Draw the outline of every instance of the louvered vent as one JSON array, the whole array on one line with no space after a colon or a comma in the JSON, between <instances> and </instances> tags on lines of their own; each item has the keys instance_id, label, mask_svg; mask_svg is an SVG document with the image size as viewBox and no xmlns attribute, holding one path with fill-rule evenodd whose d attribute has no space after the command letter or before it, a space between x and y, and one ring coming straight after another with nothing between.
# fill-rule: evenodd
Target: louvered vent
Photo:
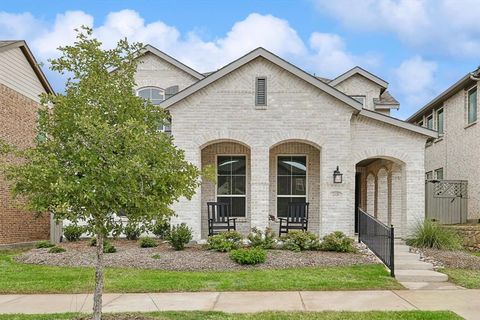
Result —
<instances>
[{"instance_id":1,"label":"louvered vent","mask_svg":"<svg viewBox=\"0 0 480 320\"><path fill-rule=\"evenodd\" d=\"M266 106L267 102L266 91L266 78L264 77L260 77L256 79L256 91L255 93L256 101L255 101L257 106Z\"/></svg>"}]
</instances>

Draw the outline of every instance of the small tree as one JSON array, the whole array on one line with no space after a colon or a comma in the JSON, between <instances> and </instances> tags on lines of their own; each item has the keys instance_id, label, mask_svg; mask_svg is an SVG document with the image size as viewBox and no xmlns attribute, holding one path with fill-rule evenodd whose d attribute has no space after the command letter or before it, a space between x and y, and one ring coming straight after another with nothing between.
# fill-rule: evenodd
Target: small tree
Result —
<instances>
[{"instance_id":1,"label":"small tree","mask_svg":"<svg viewBox=\"0 0 480 320\"><path fill-rule=\"evenodd\" d=\"M166 112L134 95L134 76L137 65L136 57L142 45L138 43L130 45L127 40L121 40L113 50L102 50L100 42L93 38L91 29L83 27L77 33L77 40L74 45L59 48L62 54L60 58L51 60L51 69L69 75L64 94L43 96L39 114L37 143L34 148L14 152L12 148L5 145L0 150L6 153L13 153L23 158L21 164L6 164L6 176L12 183L12 192L15 197L21 196L29 209L39 212L52 212L57 221L67 219L75 223L82 221L87 225L87 230L95 235L97 244L93 319L101 320L103 283L103 246L106 235L117 232L121 227L121 222L114 218L119 211L126 214L130 222L148 225L154 220L164 219L166 215L173 215L169 206L183 196L191 198L199 184L200 171L184 159L184 153L173 145L170 136L158 130L160 124L166 121Z\"/></svg>"}]
</instances>

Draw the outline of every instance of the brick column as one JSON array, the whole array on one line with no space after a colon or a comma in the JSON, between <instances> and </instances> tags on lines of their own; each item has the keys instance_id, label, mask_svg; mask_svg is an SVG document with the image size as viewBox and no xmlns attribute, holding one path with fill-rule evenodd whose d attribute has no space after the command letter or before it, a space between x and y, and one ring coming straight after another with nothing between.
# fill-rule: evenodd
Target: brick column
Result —
<instances>
[{"instance_id":1,"label":"brick column","mask_svg":"<svg viewBox=\"0 0 480 320\"><path fill-rule=\"evenodd\" d=\"M268 147L265 147L251 147L251 177L250 181L251 189L251 200L250 198L251 208L250 217L251 223L251 227L256 227L263 230L268 226L269 204L269 151Z\"/></svg>"}]
</instances>

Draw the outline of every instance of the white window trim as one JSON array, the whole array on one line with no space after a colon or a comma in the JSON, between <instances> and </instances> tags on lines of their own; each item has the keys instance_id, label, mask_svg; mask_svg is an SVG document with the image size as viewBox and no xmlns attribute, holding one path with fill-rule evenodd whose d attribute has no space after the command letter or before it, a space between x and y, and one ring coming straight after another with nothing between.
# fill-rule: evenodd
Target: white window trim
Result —
<instances>
[{"instance_id":1,"label":"white window trim","mask_svg":"<svg viewBox=\"0 0 480 320\"><path fill-rule=\"evenodd\" d=\"M238 221L247 220L248 216L248 199L249 181L248 176L249 170L248 159L248 155L246 154L216 154L215 157L215 177L217 181L216 180L215 187L215 202L217 202L218 197L244 197L245 199L245 216L239 217L233 217L238 219L236 220ZM218 157L222 157L220 156L232 156L230 157L239 156L244 156L245 158L245 195L221 195L219 196L217 192L218 188Z\"/></svg>"},{"instance_id":2,"label":"white window trim","mask_svg":"<svg viewBox=\"0 0 480 320\"><path fill-rule=\"evenodd\" d=\"M466 127L468 127L478 122L478 110L479 104L478 99L479 101L478 88L476 83L475 85L474 85L466 90L466 94L465 101L466 102L465 109L465 115ZM478 90L476 92L477 98L476 96L477 104L477 110L476 108L477 114L477 118L475 121L469 122L469 107L470 107L469 103L469 99L470 91L474 90L474 89Z\"/></svg>"},{"instance_id":3,"label":"white window trim","mask_svg":"<svg viewBox=\"0 0 480 320\"><path fill-rule=\"evenodd\" d=\"M308 197L309 193L309 159L308 154L276 154L275 169L275 209L274 216L278 218L278 198L305 198L307 203L309 201ZM278 157L289 156L293 157L298 156L302 156L306 157L306 186L305 190L306 194L304 195L278 195Z\"/></svg>"}]
</instances>

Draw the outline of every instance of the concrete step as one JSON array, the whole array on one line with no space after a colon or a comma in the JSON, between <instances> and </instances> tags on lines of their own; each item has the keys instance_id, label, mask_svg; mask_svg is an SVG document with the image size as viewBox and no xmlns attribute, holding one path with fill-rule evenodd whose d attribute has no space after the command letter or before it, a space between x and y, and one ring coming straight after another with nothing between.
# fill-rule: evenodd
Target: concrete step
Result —
<instances>
[{"instance_id":1,"label":"concrete step","mask_svg":"<svg viewBox=\"0 0 480 320\"><path fill-rule=\"evenodd\" d=\"M433 270L433 264L421 261L412 261L406 260L408 261L403 260L405 261L395 261L395 269L398 270Z\"/></svg>"},{"instance_id":2,"label":"concrete step","mask_svg":"<svg viewBox=\"0 0 480 320\"><path fill-rule=\"evenodd\" d=\"M405 245L395 245L394 250L396 252L410 252L410 247Z\"/></svg>"},{"instance_id":3,"label":"concrete step","mask_svg":"<svg viewBox=\"0 0 480 320\"><path fill-rule=\"evenodd\" d=\"M394 240L394 244L405 244L405 241L401 239L397 239L399 238L395 239Z\"/></svg>"},{"instance_id":4,"label":"concrete step","mask_svg":"<svg viewBox=\"0 0 480 320\"><path fill-rule=\"evenodd\" d=\"M395 262L406 261L420 261L420 255L412 253L400 252L396 252L394 256Z\"/></svg>"},{"instance_id":5,"label":"concrete step","mask_svg":"<svg viewBox=\"0 0 480 320\"><path fill-rule=\"evenodd\" d=\"M445 274L437 272L430 270L395 270L395 277L397 281L404 282L444 282L448 281L448 276Z\"/></svg>"}]
</instances>

